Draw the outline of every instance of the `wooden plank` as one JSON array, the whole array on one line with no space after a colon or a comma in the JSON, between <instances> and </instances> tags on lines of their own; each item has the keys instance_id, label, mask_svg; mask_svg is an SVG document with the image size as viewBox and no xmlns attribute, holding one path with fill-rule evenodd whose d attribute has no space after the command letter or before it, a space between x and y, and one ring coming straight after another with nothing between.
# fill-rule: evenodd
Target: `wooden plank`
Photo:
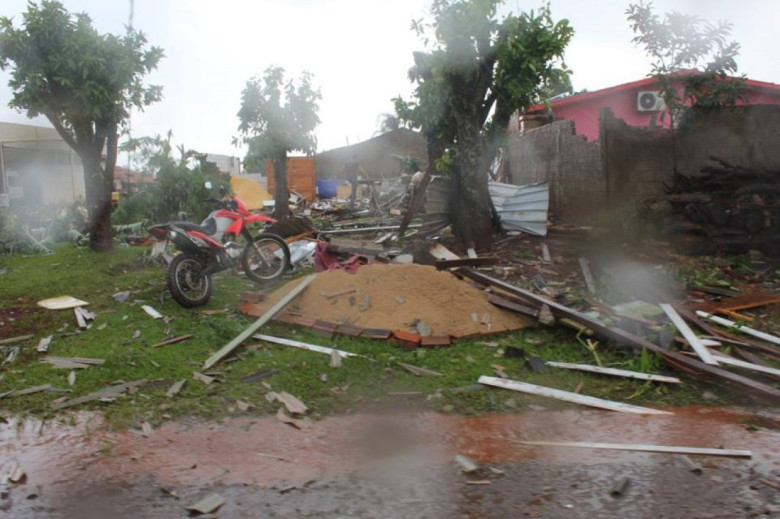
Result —
<instances>
[{"instance_id":1,"label":"wooden plank","mask_svg":"<svg viewBox=\"0 0 780 519\"><path fill-rule=\"evenodd\" d=\"M48 336L41 339L40 340L36 348L36 351L39 352L44 353L48 351L48 349L53 337L52 336Z\"/></svg>"},{"instance_id":2,"label":"wooden plank","mask_svg":"<svg viewBox=\"0 0 780 519\"><path fill-rule=\"evenodd\" d=\"M780 337L779 337L744 326L738 324L732 321L701 311L697 311L696 314L704 318L723 326L731 328L747 335L749 335L771 343L776 345L780 345Z\"/></svg>"},{"instance_id":3,"label":"wooden plank","mask_svg":"<svg viewBox=\"0 0 780 519\"><path fill-rule=\"evenodd\" d=\"M649 374L626 370L589 365L549 361L545 363L549 366L567 369L577 370L602 374L610 375L660 382L674 383L678 384L681 383L679 378L653 374Z\"/></svg>"},{"instance_id":4,"label":"wooden plank","mask_svg":"<svg viewBox=\"0 0 780 519\"><path fill-rule=\"evenodd\" d=\"M152 348L156 348L177 343L182 342L191 338L194 337L194 334L188 334L179 336L168 339L157 343L151 346Z\"/></svg>"},{"instance_id":5,"label":"wooden plank","mask_svg":"<svg viewBox=\"0 0 780 519\"><path fill-rule=\"evenodd\" d=\"M691 310L703 311L709 313L713 313L719 311L736 311L750 309L771 304L776 304L780 303L780 293L774 293L758 292L734 297L729 297L719 302L707 302L688 306Z\"/></svg>"},{"instance_id":6,"label":"wooden plank","mask_svg":"<svg viewBox=\"0 0 780 519\"><path fill-rule=\"evenodd\" d=\"M439 372L404 363L399 362L398 364L400 367L416 376L425 376L440 377L444 375Z\"/></svg>"},{"instance_id":7,"label":"wooden plank","mask_svg":"<svg viewBox=\"0 0 780 519\"><path fill-rule=\"evenodd\" d=\"M144 378L136 381L124 383L109 387L86 395L82 397L77 398L60 402L52 402L51 407L55 409L61 409L105 398L115 398L119 396L129 389L141 386L147 382Z\"/></svg>"},{"instance_id":8,"label":"wooden plank","mask_svg":"<svg viewBox=\"0 0 780 519\"><path fill-rule=\"evenodd\" d=\"M681 353L668 350L643 338L621 329L609 326L596 319L551 300L510 284L475 271L470 269L459 269L454 272L486 285L497 287L537 305L547 305L557 317L567 317L612 340L631 349L644 348L656 353L673 365L686 369L695 373L704 374L719 379L724 382L731 382L774 399L780 398L780 390L754 380L714 366L709 365Z\"/></svg>"},{"instance_id":9,"label":"wooden plank","mask_svg":"<svg viewBox=\"0 0 780 519\"><path fill-rule=\"evenodd\" d=\"M211 494L194 504L187 506L186 509L191 512L198 514L209 514L215 511L225 503L225 499L217 494Z\"/></svg>"},{"instance_id":10,"label":"wooden plank","mask_svg":"<svg viewBox=\"0 0 780 519\"><path fill-rule=\"evenodd\" d=\"M700 339L694 333L672 306L668 304L661 303L659 305L676 327L682 334L703 362L710 365L718 365L718 363L706 347L702 344Z\"/></svg>"},{"instance_id":11,"label":"wooden plank","mask_svg":"<svg viewBox=\"0 0 780 519\"><path fill-rule=\"evenodd\" d=\"M712 448L649 445L639 444L594 443L590 442L574 442L534 441L520 441L519 444L542 446L569 447L614 450L626 450L644 452L716 456L748 459L752 459L752 452L747 450L736 450Z\"/></svg>"},{"instance_id":12,"label":"wooden plank","mask_svg":"<svg viewBox=\"0 0 780 519\"><path fill-rule=\"evenodd\" d=\"M276 337L262 334L256 334L251 337L256 339L286 346L294 347L331 356L335 351L341 358L353 357L361 356L356 354L331 348L302 342L293 340Z\"/></svg>"},{"instance_id":13,"label":"wooden plank","mask_svg":"<svg viewBox=\"0 0 780 519\"><path fill-rule=\"evenodd\" d=\"M482 376L478 379L478 383L492 386L540 396L544 396L570 402L609 410L639 414L674 414L669 412L656 409L646 408L597 398L570 392L522 382L494 377Z\"/></svg>"},{"instance_id":14,"label":"wooden plank","mask_svg":"<svg viewBox=\"0 0 780 519\"><path fill-rule=\"evenodd\" d=\"M591 271L589 267L589 262L585 257L580 257L579 260L580 267L589 293L594 294L596 290L595 280L592 275Z\"/></svg>"},{"instance_id":15,"label":"wooden plank","mask_svg":"<svg viewBox=\"0 0 780 519\"><path fill-rule=\"evenodd\" d=\"M546 243L542 243L541 245L543 262L548 264L552 263L552 260L550 252L547 244Z\"/></svg>"},{"instance_id":16,"label":"wooden plank","mask_svg":"<svg viewBox=\"0 0 780 519\"><path fill-rule=\"evenodd\" d=\"M713 354L713 357L719 362L736 367L747 369L772 375L780 376L780 369L776 369L768 366L764 366L724 356L723 355Z\"/></svg>"},{"instance_id":17,"label":"wooden plank","mask_svg":"<svg viewBox=\"0 0 780 519\"><path fill-rule=\"evenodd\" d=\"M51 384L46 384L44 385L40 385L18 390L12 390L1 395L0 394L0 398L8 397L21 396L27 395L50 390L52 388Z\"/></svg>"},{"instance_id":18,"label":"wooden plank","mask_svg":"<svg viewBox=\"0 0 780 519\"><path fill-rule=\"evenodd\" d=\"M166 397L173 397L178 394L186 383L186 379L181 379L173 384L166 393Z\"/></svg>"},{"instance_id":19,"label":"wooden plank","mask_svg":"<svg viewBox=\"0 0 780 519\"><path fill-rule=\"evenodd\" d=\"M494 305L505 309L536 318L539 314L539 310L535 308L517 303L495 295L490 295L488 298L488 302Z\"/></svg>"},{"instance_id":20,"label":"wooden plank","mask_svg":"<svg viewBox=\"0 0 780 519\"><path fill-rule=\"evenodd\" d=\"M12 344L25 341L34 337L34 335L30 334L29 335L25 335L11 338L5 339L0 340L0 345Z\"/></svg>"},{"instance_id":21,"label":"wooden plank","mask_svg":"<svg viewBox=\"0 0 780 519\"><path fill-rule=\"evenodd\" d=\"M316 273L306 277L283 298L245 330L235 338L205 361L203 368L206 369L210 368L220 361L247 339L258 329L269 321L287 305L291 301L296 297L316 278Z\"/></svg>"},{"instance_id":22,"label":"wooden plank","mask_svg":"<svg viewBox=\"0 0 780 519\"><path fill-rule=\"evenodd\" d=\"M81 329L86 329L87 325L86 320L81 312L79 307L76 307L72 310L74 310L74 314L77 322L77 326Z\"/></svg>"}]
</instances>

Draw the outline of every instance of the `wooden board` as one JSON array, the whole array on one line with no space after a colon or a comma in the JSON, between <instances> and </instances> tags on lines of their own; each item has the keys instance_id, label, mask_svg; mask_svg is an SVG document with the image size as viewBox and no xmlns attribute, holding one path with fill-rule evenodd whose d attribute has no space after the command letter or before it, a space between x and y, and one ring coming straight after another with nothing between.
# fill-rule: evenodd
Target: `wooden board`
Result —
<instances>
[{"instance_id":1,"label":"wooden board","mask_svg":"<svg viewBox=\"0 0 780 519\"><path fill-rule=\"evenodd\" d=\"M643 380L681 384L680 379L661 375L643 373L619 369L588 365L548 361L545 363L549 366L567 369L577 370L602 374L618 376Z\"/></svg>"},{"instance_id":2,"label":"wooden board","mask_svg":"<svg viewBox=\"0 0 780 519\"><path fill-rule=\"evenodd\" d=\"M714 313L720 311L730 312L755 308L771 304L776 304L780 303L780 293L770 293L758 292L739 296L726 298L718 302L707 302L688 306L689 309L703 311L709 313Z\"/></svg>"},{"instance_id":3,"label":"wooden board","mask_svg":"<svg viewBox=\"0 0 780 519\"><path fill-rule=\"evenodd\" d=\"M251 336L256 339L281 345L293 347L324 354L331 355L335 352L342 358L353 357L359 356L356 354L331 348L305 343L298 341L287 339L261 334L256 334Z\"/></svg>"},{"instance_id":4,"label":"wooden board","mask_svg":"<svg viewBox=\"0 0 780 519\"><path fill-rule=\"evenodd\" d=\"M669 412L660 410L635 406L623 403L610 401L593 397L570 392L522 382L494 377L482 376L478 380L479 383L496 387L553 398L574 403L610 410L638 414L674 414Z\"/></svg>"},{"instance_id":5,"label":"wooden board","mask_svg":"<svg viewBox=\"0 0 780 519\"><path fill-rule=\"evenodd\" d=\"M733 450L713 448L682 447L676 446L663 446L636 444L590 443L592 442L564 442L542 441L520 441L519 443L526 445L570 447L600 449L617 450L627 450L644 452L715 456L752 459L752 452L745 450Z\"/></svg>"},{"instance_id":6,"label":"wooden board","mask_svg":"<svg viewBox=\"0 0 780 519\"><path fill-rule=\"evenodd\" d=\"M203 368L208 369L220 361L247 339L258 329L269 321L308 286L315 279L316 275L312 274L305 278L284 297L262 316L239 335L210 357L204 364Z\"/></svg>"},{"instance_id":7,"label":"wooden board","mask_svg":"<svg viewBox=\"0 0 780 519\"><path fill-rule=\"evenodd\" d=\"M667 304L658 304L695 351L703 362L710 365L718 365L718 363L706 347L702 344L701 340L697 337L671 305Z\"/></svg>"},{"instance_id":8,"label":"wooden board","mask_svg":"<svg viewBox=\"0 0 780 519\"><path fill-rule=\"evenodd\" d=\"M730 327L740 332L760 339L776 345L780 345L780 337L756 330L746 326L739 325L732 321L701 311L695 312L699 316L726 327Z\"/></svg>"}]
</instances>

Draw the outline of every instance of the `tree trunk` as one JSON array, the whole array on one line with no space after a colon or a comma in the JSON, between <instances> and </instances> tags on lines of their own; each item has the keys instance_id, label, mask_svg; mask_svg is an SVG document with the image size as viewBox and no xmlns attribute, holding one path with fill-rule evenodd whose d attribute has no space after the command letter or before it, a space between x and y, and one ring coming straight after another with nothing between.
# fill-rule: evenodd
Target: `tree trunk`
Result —
<instances>
[{"instance_id":1,"label":"tree trunk","mask_svg":"<svg viewBox=\"0 0 780 519\"><path fill-rule=\"evenodd\" d=\"M453 186L451 206L454 234L461 240L465 247L480 250L490 250L492 246L492 237L493 233L487 172L481 165L484 155L484 150L479 127L472 124L460 124L457 148L457 158L453 172Z\"/></svg>"},{"instance_id":2,"label":"tree trunk","mask_svg":"<svg viewBox=\"0 0 780 519\"><path fill-rule=\"evenodd\" d=\"M290 214L289 205L289 193L287 171L287 156L286 151L281 153L273 160L275 185L274 188L274 198L275 202L274 213L274 218L278 220L283 220L288 218Z\"/></svg>"},{"instance_id":3,"label":"tree trunk","mask_svg":"<svg viewBox=\"0 0 780 519\"><path fill-rule=\"evenodd\" d=\"M82 158L84 170L88 219L89 246L93 251L106 251L111 250L113 243L111 220L111 195L113 188L113 170L110 177L100 163L100 152L96 153L82 154Z\"/></svg>"}]
</instances>

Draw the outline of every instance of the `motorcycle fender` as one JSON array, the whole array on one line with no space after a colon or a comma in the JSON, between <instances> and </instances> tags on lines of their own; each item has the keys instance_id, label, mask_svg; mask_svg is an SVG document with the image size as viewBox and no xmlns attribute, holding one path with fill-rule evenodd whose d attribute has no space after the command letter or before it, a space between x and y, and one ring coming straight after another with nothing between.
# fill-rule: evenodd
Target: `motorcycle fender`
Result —
<instances>
[{"instance_id":1,"label":"motorcycle fender","mask_svg":"<svg viewBox=\"0 0 780 519\"><path fill-rule=\"evenodd\" d=\"M277 223L277 220L271 217L264 215L253 214L245 218L247 223L263 222L264 223L270 223L272 224Z\"/></svg>"}]
</instances>

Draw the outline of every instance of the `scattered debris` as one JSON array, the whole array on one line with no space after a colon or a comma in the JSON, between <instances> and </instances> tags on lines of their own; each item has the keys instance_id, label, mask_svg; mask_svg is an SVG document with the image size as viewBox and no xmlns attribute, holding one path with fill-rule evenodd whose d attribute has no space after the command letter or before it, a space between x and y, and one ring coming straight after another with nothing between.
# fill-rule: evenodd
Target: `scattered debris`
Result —
<instances>
[{"instance_id":1,"label":"scattered debris","mask_svg":"<svg viewBox=\"0 0 780 519\"><path fill-rule=\"evenodd\" d=\"M653 374L649 374L619 369L581 364L566 363L547 361L546 365L554 367L591 372L595 373L626 377L659 382L663 382L680 384L681 382L679 378Z\"/></svg>"},{"instance_id":2,"label":"scattered debris","mask_svg":"<svg viewBox=\"0 0 780 519\"><path fill-rule=\"evenodd\" d=\"M61 409L85 403L96 400L112 400L117 398L129 390L137 388L143 385L147 382L144 378L140 380L124 383L108 387L81 397L69 400L59 401L52 402L51 407L55 409Z\"/></svg>"},{"instance_id":3,"label":"scattered debris","mask_svg":"<svg viewBox=\"0 0 780 519\"><path fill-rule=\"evenodd\" d=\"M173 384L166 393L166 397L171 398L175 396L179 393L186 383L186 379L181 379Z\"/></svg>"},{"instance_id":4,"label":"scattered debris","mask_svg":"<svg viewBox=\"0 0 780 519\"><path fill-rule=\"evenodd\" d=\"M444 375L442 373L408 364L399 362L398 364L400 367L416 376L423 376L440 377Z\"/></svg>"},{"instance_id":5,"label":"scattered debris","mask_svg":"<svg viewBox=\"0 0 780 519\"><path fill-rule=\"evenodd\" d=\"M302 420L296 419L289 416L285 413L284 408L280 407L277 412L276 417L281 422L292 426L300 430L306 428L306 423Z\"/></svg>"},{"instance_id":6,"label":"scattered debris","mask_svg":"<svg viewBox=\"0 0 780 519\"><path fill-rule=\"evenodd\" d=\"M752 459L752 452L745 450L736 450L713 448L683 447L679 446L666 446L635 444L602 443L578 442L531 441L520 441L519 443L525 445L585 448L615 450L624 450L644 452L661 453L683 454Z\"/></svg>"},{"instance_id":7,"label":"scattered debris","mask_svg":"<svg viewBox=\"0 0 780 519\"><path fill-rule=\"evenodd\" d=\"M151 317L155 319L162 319L163 315L161 314L155 309L149 305L142 305L142 309Z\"/></svg>"},{"instance_id":8,"label":"scattered debris","mask_svg":"<svg viewBox=\"0 0 780 519\"><path fill-rule=\"evenodd\" d=\"M780 345L780 337L779 337L744 326L723 318L701 311L696 311L697 315L704 318L726 327L731 328L742 333L746 334L777 345Z\"/></svg>"},{"instance_id":9,"label":"scattered debris","mask_svg":"<svg viewBox=\"0 0 780 519\"><path fill-rule=\"evenodd\" d=\"M215 379L215 377L209 376L205 374L198 372L193 372L193 378L202 382L207 385L211 384Z\"/></svg>"},{"instance_id":10,"label":"scattered debris","mask_svg":"<svg viewBox=\"0 0 780 519\"><path fill-rule=\"evenodd\" d=\"M257 330L271 319L299 294L316 278L316 274L312 274L302 280L283 298L249 327L221 349L209 358L204 364L204 369L208 369L220 361L247 339Z\"/></svg>"},{"instance_id":11,"label":"scattered debris","mask_svg":"<svg viewBox=\"0 0 780 519\"><path fill-rule=\"evenodd\" d=\"M30 339L34 337L34 335L30 334L28 335L21 336L5 339L0 340L0 345L14 344L19 342L23 342Z\"/></svg>"},{"instance_id":12,"label":"scattered debris","mask_svg":"<svg viewBox=\"0 0 780 519\"><path fill-rule=\"evenodd\" d=\"M185 341L190 339L195 336L192 334L187 334L185 335L179 336L168 339L157 343L153 345L152 344L152 348L156 348L169 345L174 344Z\"/></svg>"},{"instance_id":13,"label":"scattered debris","mask_svg":"<svg viewBox=\"0 0 780 519\"><path fill-rule=\"evenodd\" d=\"M650 408L646 408L597 398L593 397L536 385L512 380L508 380L495 377L482 376L477 380L481 384L532 394L548 397L570 402L609 410L640 414L674 414L669 412Z\"/></svg>"},{"instance_id":14,"label":"scattered debris","mask_svg":"<svg viewBox=\"0 0 780 519\"><path fill-rule=\"evenodd\" d=\"M61 296L53 298L45 299L37 302L38 305L49 310L55 310L68 309L88 305L89 303L70 296Z\"/></svg>"},{"instance_id":15,"label":"scattered debris","mask_svg":"<svg viewBox=\"0 0 780 519\"><path fill-rule=\"evenodd\" d=\"M305 343L298 341L260 334L256 334L251 337L256 339L286 346L294 347L328 355L331 356L336 352L341 358L356 357L360 355L344 351L326 347Z\"/></svg>"},{"instance_id":16,"label":"scattered debris","mask_svg":"<svg viewBox=\"0 0 780 519\"><path fill-rule=\"evenodd\" d=\"M215 511L225 503L225 499L215 493L206 497L192 505L185 507L191 514L209 514Z\"/></svg>"},{"instance_id":17,"label":"scattered debris","mask_svg":"<svg viewBox=\"0 0 780 519\"><path fill-rule=\"evenodd\" d=\"M718 365L718 363L706 347L702 344L701 340L697 337L671 305L667 304L658 304L682 334L704 363L711 365Z\"/></svg>"},{"instance_id":18,"label":"scattered debris","mask_svg":"<svg viewBox=\"0 0 780 519\"><path fill-rule=\"evenodd\" d=\"M475 462L469 458L463 455L457 454L454 458L464 473L471 473L475 472L479 470L479 466Z\"/></svg>"},{"instance_id":19,"label":"scattered debris","mask_svg":"<svg viewBox=\"0 0 780 519\"><path fill-rule=\"evenodd\" d=\"M291 414L305 414L308 410L307 406L297 398L286 392L282 391L280 392L272 393L276 400L282 403Z\"/></svg>"},{"instance_id":20,"label":"scattered debris","mask_svg":"<svg viewBox=\"0 0 780 519\"><path fill-rule=\"evenodd\" d=\"M47 356L40 360L42 362L51 364L54 368L63 369L85 369L93 365L101 365L105 363L105 359L90 358L82 357L69 357Z\"/></svg>"},{"instance_id":21,"label":"scattered debris","mask_svg":"<svg viewBox=\"0 0 780 519\"><path fill-rule=\"evenodd\" d=\"M267 378L269 378L278 373L277 369L269 368L265 368L245 376L240 379L242 383L249 383L261 381Z\"/></svg>"},{"instance_id":22,"label":"scattered debris","mask_svg":"<svg viewBox=\"0 0 780 519\"><path fill-rule=\"evenodd\" d=\"M535 373L543 373L546 369L546 363L540 358L535 356L527 359L526 358L526 362L530 369Z\"/></svg>"},{"instance_id":23,"label":"scattered debris","mask_svg":"<svg viewBox=\"0 0 780 519\"><path fill-rule=\"evenodd\" d=\"M701 474L703 471L701 465L694 462L686 455L681 455L680 458L689 470L690 471L697 474Z\"/></svg>"},{"instance_id":24,"label":"scattered debris","mask_svg":"<svg viewBox=\"0 0 780 519\"><path fill-rule=\"evenodd\" d=\"M580 257L579 260L580 267L589 293L594 294L596 293L596 287L594 279L589 266L589 262L586 258Z\"/></svg>"},{"instance_id":25,"label":"scattered debris","mask_svg":"<svg viewBox=\"0 0 780 519\"><path fill-rule=\"evenodd\" d=\"M623 495L630 481L629 477L623 477L618 480L615 483L612 487L609 494L613 497L619 497Z\"/></svg>"},{"instance_id":26,"label":"scattered debris","mask_svg":"<svg viewBox=\"0 0 780 519\"><path fill-rule=\"evenodd\" d=\"M76 373L75 371L71 371L68 375L67 380L68 385L71 386L75 385L76 379Z\"/></svg>"},{"instance_id":27,"label":"scattered debris","mask_svg":"<svg viewBox=\"0 0 780 519\"><path fill-rule=\"evenodd\" d=\"M36 351L39 352L43 353L47 352L50 344L52 340L52 336L48 336L41 339L40 340L36 348Z\"/></svg>"},{"instance_id":28,"label":"scattered debris","mask_svg":"<svg viewBox=\"0 0 780 519\"><path fill-rule=\"evenodd\" d=\"M52 388L51 384L45 384L43 385L35 386L24 389L18 390L12 390L2 394L0 398L10 397L17 396L22 396L36 393L51 390Z\"/></svg>"}]
</instances>

